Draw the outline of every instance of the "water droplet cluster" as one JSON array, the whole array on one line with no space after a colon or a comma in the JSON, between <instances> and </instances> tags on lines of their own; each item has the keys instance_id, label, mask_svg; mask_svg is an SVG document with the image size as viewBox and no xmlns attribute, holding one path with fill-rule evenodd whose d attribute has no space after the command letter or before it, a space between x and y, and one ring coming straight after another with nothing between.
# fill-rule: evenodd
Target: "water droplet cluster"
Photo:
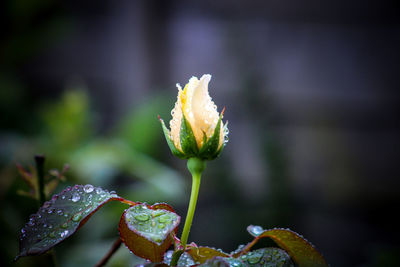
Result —
<instances>
[{"instance_id":1,"label":"water droplet cluster","mask_svg":"<svg viewBox=\"0 0 400 267\"><path fill-rule=\"evenodd\" d=\"M174 230L179 223L180 217L176 214L166 210L162 209L152 209L148 208L145 204L141 204L132 207L127 210L125 214L125 220L129 228L147 239L160 245L163 242L170 232Z\"/></svg>"},{"instance_id":2,"label":"water droplet cluster","mask_svg":"<svg viewBox=\"0 0 400 267\"><path fill-rule=\"evenodd\" d=\"M36 214L31 215L28 222L21 231L20 240L20 252L19 256L24 256L42 253L46 251L72 234L78 227L82 219L87 216L109 199L115 197L119 197L113 192L109 192L98 187L87 185L77 185L65 188L61 193L55 195L40 208Z\"/></svg>"},{"instance_id":3,"label":"water droplet cluster","mask_svg":"<svg viewBox=\"0 0 400 267\"><path fill-rule=\"evenodd\" d=\"M255 266L272 266L291 267L295 267L289 256L284 250L277 248L263 248L261 249L255 250L241 256L240 258L246 265Z\"/></svg>"},{"instance_id":4,"label":"water droplet cluster","mask_svg":"<svg viewBox=\"0 0 400 267\"><path fill-rule=\"evenodd\" d=\"M246 264L241 260L237 258L217 256L207 260L206 262L197 266L208 267L216 267L223 266L242 267L248 267L248 265Z\"/></svg>"},{"instance_id":5,"label":"water droplet cluster","mask_svg":"<svg viewBox=\"0 0 400 267\"><path fill-rule=\"evenodd\" d=\"M186 252L184 252L180 257L178 261L177 266L192 266L198 264L199 264L199 262L195 262L191 256ZM174 251L170 250L164 254L164 258L163 263L170 265Z\"/></svg>"}]
</instances>

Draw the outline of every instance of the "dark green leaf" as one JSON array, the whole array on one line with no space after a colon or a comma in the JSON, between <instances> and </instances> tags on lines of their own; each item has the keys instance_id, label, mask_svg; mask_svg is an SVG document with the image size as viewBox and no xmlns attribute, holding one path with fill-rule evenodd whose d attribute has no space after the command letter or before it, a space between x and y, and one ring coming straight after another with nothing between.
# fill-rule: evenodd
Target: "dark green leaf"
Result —
<instances>
[{"instance_id":1,"label":"dark green leaf","mask_svg":"<svg viewBox=\"0 0 400 267\"><path fill-rule=\"evenodd\" d=\"M192 266L196 264L194 260L189 253L181 251L178 252L183 252L179 254L181 254L177 263L177 266ZM171 261L173 257L174 251L170 250L171 251L167 251L164 256L164 263L168 264L169 266L171 263Z\"/></svg>"},{"instance_id":2,"label":"dark green leaf","mask_svg":"<svg viewBox=\"0 0 400 267\"><path fill-rule=\"evenodd\" d=\"M20 252L17 258L24 256L42 254L71 235L89 219L89 217L103 205L112 200L125 201L114 193L91 185L74 185L76 186L66 188L59 194L54 195L51 200L44 203L37 213L31 216L29 221L21 231L20 242Z\"/></svg>"},{"instance_id":3,"label":"dark green leaf","mask_svg":"<svg viewBox=\"0 0 400 267\"><path fill-rule=\"evenodd\" d=\"M206 267L246 267L249 266L239 259L233 258L221 257L217 256L210 259L209 259L199 266Z\"/></svg>"},{"instance_id":4,"label":"dark green leaf","mask_svg":"<svg viewBox=\"0 0 400 267\"><path fill-rule=\"evenodd\" d=\"M175 234L181 218L175 213L170 211L171 208L165 204L156 204L153 206L149 206L145 204L139 204L126 209L121 218L119 228L121 239L130 250L139 257L145 258L153 262L161 262L163 259L163 255L168 248L174 241L170 233Z\"/></svg>"},{"instance_id":5,"label":"dark green leaf","mask_svg":"<svg viewBox=\"0 0 400 267\"><path fill-rule=\"evenodd\" d=\"M268 237L274 240L278 245L280 247L285 250L296 263L301 267L324 267L328 266L324 258L316 249L311 243L298 234L288 229L278 229L263 230L260 226L256 226L250 225L248 228L249 233L256 237L255 239L244 248L241 252L234 255L235 256L242 255L250 250L252 246L256 244L260 238Z\"/></svg>"},{"instance_id":6,"label":"dark green leaf","mask_svg":"<svg viewBox=\"0 0 400 267\"><path fill-rule=\"evenodd\" d=\"M264 248L249 252L249 253L242 255L239 259L248 266L253 267L257 266L280 267L294 267L290 257L284 250L278 248L274 248Z\"/></svg>"}]
</instances>

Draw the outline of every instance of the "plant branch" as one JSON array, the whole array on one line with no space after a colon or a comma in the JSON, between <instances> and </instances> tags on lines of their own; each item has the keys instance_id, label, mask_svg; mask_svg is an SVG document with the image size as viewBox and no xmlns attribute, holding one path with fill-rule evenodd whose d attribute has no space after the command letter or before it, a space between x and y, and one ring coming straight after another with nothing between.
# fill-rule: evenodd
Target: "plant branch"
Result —
<instances>
[{"instance_id":1,"label":"plant branch","mask_svg":"<svg viewBox=\"0 0 400 267\"><path fill-rule=\"evenodd\" d=\"M121 239L119 237L113 244L111 248L108 252L95 266L96 267L100 267L105 265L116 251L118 250L122 243Z\"/></svg>"},{"instance_id":2,"label":"plant branch","mask_svg":"<svg viewBox=\"0 0 400 267\"><path fill-rule=\"evenodd\" d=\"M43 204L46 200L45 191L45 183L44 178L45 180L44 173L44 167L45 157L42 155L35 155L35 159L37 175L38 180L39 202L39 207L43 205Z\"/></svg>"}]
</instances>

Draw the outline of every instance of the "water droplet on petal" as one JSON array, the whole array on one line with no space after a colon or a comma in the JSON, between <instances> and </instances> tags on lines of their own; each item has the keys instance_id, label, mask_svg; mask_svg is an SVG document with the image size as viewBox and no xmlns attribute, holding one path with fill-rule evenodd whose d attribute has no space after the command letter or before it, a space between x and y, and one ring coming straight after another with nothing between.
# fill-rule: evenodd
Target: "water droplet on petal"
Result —
<instances>
[{"instance_id":1,"label":"water droplet on petal","mask_svg":"<svg viewBox=\"0 0 400 267\"><path fill-rule=\"evenodd\" d=\"M88 184L86 185L85 185L83 189L86 193L90 193L94 191L94 189L93 185Z\"/></svg>"}]
</instances>

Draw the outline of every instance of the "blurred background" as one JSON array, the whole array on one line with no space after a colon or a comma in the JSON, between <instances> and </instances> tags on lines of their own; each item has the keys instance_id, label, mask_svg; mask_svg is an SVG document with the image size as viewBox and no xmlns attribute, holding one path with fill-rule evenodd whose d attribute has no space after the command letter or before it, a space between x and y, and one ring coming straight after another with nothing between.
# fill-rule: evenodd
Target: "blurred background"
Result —
<instances>
[{"instance_id":1,"label":"blurred background","mask_svg":"<svg viewBox=\"0 0 400 267\"><path fill-rule=\"evenodd\" d=\"M209 163L203 179L198 205L190 239L198 244L220 248L228 252L251 240L245 228L250 224L261 225L265 228L287 227L303 235L317 247L332 266L400 266L400 249L397 213L399 209L399 107L400 27L397 8L389 2L347 1L207 1L104 0L92 1L6 0L1 2L0 83L0 266L47 266L46 257L27 257L11 263L18 251L18 236L29 215L37 211L37 202L17 192L29 190L14 167L17 161L27 168L34 164L33 155L40 153L46 154L46 169L62 169L65 162L71 165L65 180L54 191L59 192L68 185L89 183L106 188L134 201L169 202L183 218L186 212L191 183L185 162L171 156L157 119L158 114L168 122L176 97L176 82L184 85L192 75L213 74L209 90L220 112L226 106L225 119L229 121L230 141L219 159ZM93 216L85 226L55 249L60 266L92 266L105 254L118 235L117 223L125 205L111 202ZM109 266L131 266L140 261L123 246L110 261Z\"/></svg>"}]
</instances>

